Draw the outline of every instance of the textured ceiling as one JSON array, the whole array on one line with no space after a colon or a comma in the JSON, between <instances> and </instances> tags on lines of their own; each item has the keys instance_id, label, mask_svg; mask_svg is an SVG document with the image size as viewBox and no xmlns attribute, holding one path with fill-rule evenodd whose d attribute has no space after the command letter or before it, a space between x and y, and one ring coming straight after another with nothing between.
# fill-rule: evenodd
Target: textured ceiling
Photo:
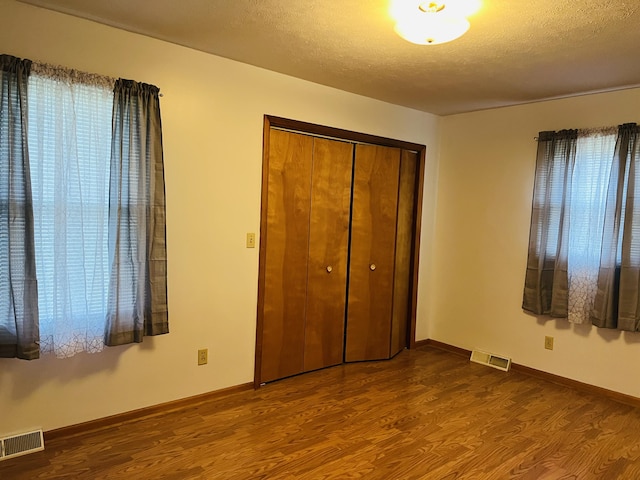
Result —
<instances>
[{"instance_id":1,"label":"textured ceiling","mask_svg":"<svg viewBox=\"0 0 640 480\"><path fill-rule=\"evenodd\" d=\"M396 36L389 13L390 0L90 0L22 0L28 3L75 15L343 90L432 113L444 115L595 92L640 86L640 0L483 0L482 10L470 18L471 28L467 34L451 43L429 46L415 46Z\"/></svg>"}]
</instances>

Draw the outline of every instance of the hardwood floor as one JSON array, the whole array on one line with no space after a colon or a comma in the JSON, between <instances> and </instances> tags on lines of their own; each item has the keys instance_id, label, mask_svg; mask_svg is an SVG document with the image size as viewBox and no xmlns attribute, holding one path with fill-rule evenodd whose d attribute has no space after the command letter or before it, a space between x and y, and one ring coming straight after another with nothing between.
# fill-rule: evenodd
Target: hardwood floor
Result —
<instances>
[{"instance_id":1,"label":"hardwood floor","mask_svg":"<svg viewBox=\"0 0 640 480\"><path fill-rule=\"evenodd\" d=\"M640 410L600 396L587 394L512 371L507 373L471 363L461 356L429 347L403 352L390 361L342 365L269 384L259 390L234 393L223 398L78 435L49 441L44 451L0 463L0 479L265 479L510 479L640 479Z\"/></svg>"}]
</instances>

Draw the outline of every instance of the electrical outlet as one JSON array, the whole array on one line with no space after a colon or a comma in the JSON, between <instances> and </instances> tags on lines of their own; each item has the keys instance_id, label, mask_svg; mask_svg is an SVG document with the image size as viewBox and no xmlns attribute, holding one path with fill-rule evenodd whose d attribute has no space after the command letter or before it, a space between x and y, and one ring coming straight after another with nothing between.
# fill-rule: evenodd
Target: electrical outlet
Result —
<instances>
[{"instance_id":1,"label":"electrical outlet","mask_svg":"<svg viewBox=\"0 0 640 480\"><path fill-rule=\"evenodd\" d=\"M553 350L554 342L554 337L550 336L545 336L545 349L552 350Z\"/></svg>"},{"instance_id":2,"label":"electrical outlet","mask_svg":"<svg viewBox=\"0 0 640 480\"><path fill-rule=\"evenodd\" d=\"M198 350L198 365L204 365L208 363L208 349L202 349Z\"/></svg>"},{"instance_id":3,"label":"electrical outlet","mask_svg":"<svg viewBox=\"0 0 640 480\"><path fill-rule=\"evenodd\" d=\"M247 233L246 236L246 248L255 248L256 240L256 238L255 233Z\"/></svg>"}]
</instances>

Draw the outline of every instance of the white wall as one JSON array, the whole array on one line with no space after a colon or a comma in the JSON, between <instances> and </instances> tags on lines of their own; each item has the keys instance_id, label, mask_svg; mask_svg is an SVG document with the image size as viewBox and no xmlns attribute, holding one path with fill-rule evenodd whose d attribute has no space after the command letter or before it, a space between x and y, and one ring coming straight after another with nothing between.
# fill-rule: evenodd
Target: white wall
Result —
<instances>
[{"instance_id":1,"label":"white wall","mask_svg":"<svg viewBox=\"0 0 640 480\"><path fill-rule=\"evenodd\" d=\"M253 381L258 263L258 249L244 249L246 231L259 232L263 114L268 114L428 145L424 202L420 280L423 292L419 298L418 339L426 338L431 305L427 293L432 283L431 262L439 125L438 117L310 83L174 45L7 0L0 0L0 52L116 77L130 78L158 85L164 95L161 101L164 136L166 185L170 335L147 339L140 345L110 348L97 355L82 354L65 360L48 357L30 362L0 358L0 434L37 427L47 430ZM209 348L209 365L196 366L196 350Z\"/></svg>"},{"instance_id":2,"label":"white wall","mask_svg":"<svg viewBox=\"0 0 640 480\"><path fill-rule=\"evenodd\" d=\"M565 321L540 318L523 313L521 307L527 252L536 149L534 138L539 131L616 125L627 122L640 122L640 89L629 90L451 116L443 118L437 208L433 291L424 293L432 298L432 313L428 333L430 338L467 349L479 348L509 356L517 363L601 387L640 397L640 384L637 380L637 368L640 357L640 334L624 333L587 326L574 326ZM554 351L544 350L544 335L555 336Z\"/></svg>"}]
</instances>

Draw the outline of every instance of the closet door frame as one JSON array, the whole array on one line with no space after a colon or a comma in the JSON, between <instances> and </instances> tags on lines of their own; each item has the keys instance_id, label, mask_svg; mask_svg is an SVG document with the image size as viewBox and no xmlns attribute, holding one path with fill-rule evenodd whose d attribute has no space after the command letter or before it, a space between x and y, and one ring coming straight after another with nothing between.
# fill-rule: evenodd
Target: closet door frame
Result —
<instances>
[{"instance_id":1,"label":"closet door frame","mask_svg":"<svg viewBox=\"0 0 640 480\"><path fill-rule=\"evenodd\" d=\"M320 125L269 115L265 115L263 123L263 160L261 198L261 217L260 232L258 290L254 381L254 388L259 388L262 383L261 376L263 314L265 295L265 266L268 237L267 232L267 209L269 166L269 136L271 128L278 128L300 133L346 141L392 147L418 152L418 165L416 179L416 196L414 210L414 229L412 255L411 275L410 316L407 330L408 338L408 348L413 349L416 345L415 334L416 326L417 292L420 238L426 149L424 145Z\"/></svg>"}]
</instances>

